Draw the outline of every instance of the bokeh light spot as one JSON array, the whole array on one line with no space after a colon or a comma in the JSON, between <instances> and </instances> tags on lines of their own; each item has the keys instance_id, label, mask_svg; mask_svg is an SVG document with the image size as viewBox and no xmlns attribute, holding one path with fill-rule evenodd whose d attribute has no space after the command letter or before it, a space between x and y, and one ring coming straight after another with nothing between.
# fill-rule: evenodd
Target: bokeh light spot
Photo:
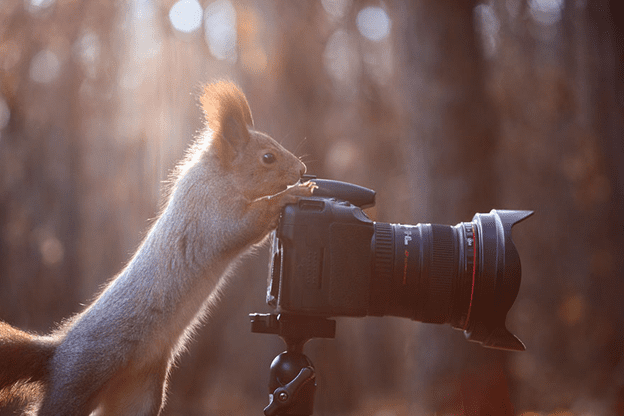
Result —
<instances>
[{"instance_id":1,"label":"bokeh light spot","mask_svg":"<svg viewBox=\"0 0 624 416\"><path fill-rule=\"evenodd\" d=\"M0 130L4 129L8 124L10 119L10 110L8 105L4 99L0 96Z\"/></svg>"},{"instance_id":2,"label":"bokeh light spot","mask_svg":"<svg viewBox=\"0 0 624 416\"><path fill-rule=\"evenodd\" d=\"M385 10L379 7L366 7L359 12L356 18L356 24L359 31L364 37L374 41L380 41L390 34L391 21Z\"/></svg>"},{"instance_id":3,"label":"bokeh light spot","mask_svg":"<svg viewBox=\"0 0 624 416\"><path fill-rule=\"evenodd\" d=\"M14 67L19 61L21 56L21 50L19 45L15 41L9 40L0 44L0 69L7 71Z\"/></svg>"},{"instance_id":4,"label":"bokeh light spot","mask_svg":"<svg viewBox=\"0 0 624 416\"><path fill-rule=\"evenodd\" d=\"M185 33L190 33L200 28L202 21L203 11L201 6L197 0L180 0L171 7L169 14L169 19L175 30Z\"/></svg>"},{"instance_id":5,"label":"bokeh light spot","mask_svg":"<svg viewBox=\"0 0 624 416\"><path fill-rule=\"evenodd\" d=\"M214 57L220 60L230 59L231 60L236 60L236 44L237 40L236 21L236 10L230 1L226 0L217 0L209 5L205 11L205 37L211 53Z\"/></svg>"},{"instance_id":6,"label":"bokeh light spot","mask_svg":"<svg viewBox=\"0 0 624 416\"><path fill-rule=\"evenodd\" d=\"M97 66L101 51L101 44L98 35L93 32L89 31L81 36L77 41L74 48L79 59L84 66L86 75L91 78L96 78L97 74Z\"/></svg>"},{"instance_id":7,"label":"bokeh light spot","mask_svg":"<svg viewBox=\"0 0 624 416\"><path fill-rule=\"evenodd\" d=\"M561 20L562 9L564 4L562 0L529 0L529 12L534 21L546 26L554 24Z\"/></svg>"},{"instance_id":8,"label":"bokeh light spot","mask_svg":"<svg viewBox=\"0 0 624 416\"><path fill-rule=\"evenodd\" d=\"M49 236L43 240L40 246L40 250L42 257L44 263L49 266L52 266L62 261L64 257L64 252L65 252L63 244L54 236Z\"/></svg>"},{"instance_id":9,"label":"bokeh light spot","mask_svg":"<svg viewBox=\"0 0 624 416\"><path fill-rule=\"evenodd\" d=\"M328 38L323 57L324 61L324 66L327 72L336 83L339 88L338 94L345 97L353 95L356 89L356 84L357 76L360 70L360 61L356 51L356 44L346 31L338 30Z\"/></svg>"},{"instance_id":10,"label":"bokeh light spot","mask_svg":"<svg viewBox=\"0 0 624 416\"><path fill-rule=\"evenodd\" d=\"M33 14L36 14L44 11L54 4L55 0L26 0L25 5L28 11Z\"/></svg>"},{"instance_id":11,"label":"bokeh light spot","mask_svg":"<svg viewBox=\"0 0 624 416\"><path fill-rule=\"evenodd\" d=\"M58 76L60 68L60 62L56 54L49 50L42 50L34 56L31 62L29 74L32 80L39 83L48 83L54 80Z\"/></svg>"},{"instance_id":12,"label":"bokeh light spot","mask_svg":"<svg viewBox=\"0 0 624 416\"><path fill-rule=\"evenodd\" d=\"M560 305L558 311L560 319L569 325L573 325L580 321L580 319L584 316L585 310L585 301L583 297L579 295L574 295L566 297Z\"/></svg>"},{"instance_id":13,"label":"bokeh light spot","mask_svg":"<svg viewBox=\"0 0 624 416\"><path fill-rule=\"evenodd\" d=\"M328 14L334 18L339 19L343 17L350 6L350 0L321 0L321 3L324 9Z\"/></svg>"},{"instance_id":14,"label":"bokeh light spot","mask_svg":"<svg viewBox=\"0 0 624 416\"><path fill-rule=\"evenodd\" d=\"M483 46L484 53L486 57L491 58L496 52L499 35L500 23L496 15L493 7L487 4L480 4L475 7L474 12L477 29L480 33Z\"/></svg>"},{"instance_id":15,"label":"bokeh light spot","mask_svg":"<svg viewBox=\"0 0 624 416\"><path fill-rule=\"evenodd\" d=\"M86 63L95 63L99 57L101 47L98 36L92 32L87 32L81 37L77 46L80 54L81 59Z\"/></svg>"}]
</instances>

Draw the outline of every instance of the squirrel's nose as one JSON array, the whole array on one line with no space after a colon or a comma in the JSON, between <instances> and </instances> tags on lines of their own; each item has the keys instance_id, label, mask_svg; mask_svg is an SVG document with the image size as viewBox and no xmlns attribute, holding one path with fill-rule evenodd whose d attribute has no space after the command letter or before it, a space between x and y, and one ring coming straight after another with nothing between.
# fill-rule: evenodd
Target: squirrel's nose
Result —
<instances>
[{"instance_id":1,"label":"squirrel's nose","mask_svg":"<svg viewBox=\"0 0 624 416\"><path fill-rule=\"evenodd\" d=\"M302 162L300 162L301 164L299 172L300 170L300 177L304 175L306 173L307 169L306 165Z\"/></svg>"}]
</instances>

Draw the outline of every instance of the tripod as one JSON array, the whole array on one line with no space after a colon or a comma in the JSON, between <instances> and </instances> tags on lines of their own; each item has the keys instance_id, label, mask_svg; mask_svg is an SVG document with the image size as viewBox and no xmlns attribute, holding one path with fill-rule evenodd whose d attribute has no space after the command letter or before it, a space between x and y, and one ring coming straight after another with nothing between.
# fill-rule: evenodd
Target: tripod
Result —
<instances>
[{"instance_id":1,"label":"tripod","mask_svg":"<svg viewBox=\"0 0 624 416\"><path fill-rule=\"evenodd\" d=\"M269 404L264 410L265 416L311 416L313 412L314 395L316 388L316 376L314 368L308 357L303 354L303 348L306 342L313 338L335 338L335 321L324 318L283 314L250 314L253 333L266 333L279 335L286 344L286 351L276 356L271 365L268 387L269 391Z\"/></svg>"}]
</instances>

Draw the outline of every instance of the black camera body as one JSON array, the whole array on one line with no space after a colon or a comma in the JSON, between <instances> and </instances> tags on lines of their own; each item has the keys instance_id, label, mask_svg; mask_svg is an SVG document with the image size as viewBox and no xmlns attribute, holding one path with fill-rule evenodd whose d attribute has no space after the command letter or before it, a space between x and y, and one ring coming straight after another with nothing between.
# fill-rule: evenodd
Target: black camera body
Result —
<instances>
[{"instance_id":1,"label":"black camera body","mask_svg":"<svg viewBox=\"0 0 624 416\"><path fill-rule=\"evenodd\" d=\"M397 316L430 323L449 323L455 328L465 331L467 338L488 347L512 350L525 350L523 343L505 328L506 316L518 293L521 277L520 258L511 237L511 227L533 213L529 211L494 210L486 214L476 214L471 222L460 223L454 226L431 224L404 225L373 222L361 209L375 205L375 191L349 183L313 178L318 187L312 195L284 208L273 240L267 303L282 315L326 318L330 317Z\"/></svg>"},{"instance_id":2,"label":"black camera body","mask_svg":"<svg viewBox=\"0 0 624 416\"><path fill-rule=\"evenodd\" d=\"M298 204L285 206L273 243L271 273L268 292L268 303L280 312L329 317L338 316L365 316L369 314L371 273L370 246L374 231L374 224L359 207L344 200L316 196L301 199ZM314 194L328 191L321 184ZM370 198L374 204L374 193L369 193ZM369 191L362 187L361 192Z\"/></svg>"}]
</instances>

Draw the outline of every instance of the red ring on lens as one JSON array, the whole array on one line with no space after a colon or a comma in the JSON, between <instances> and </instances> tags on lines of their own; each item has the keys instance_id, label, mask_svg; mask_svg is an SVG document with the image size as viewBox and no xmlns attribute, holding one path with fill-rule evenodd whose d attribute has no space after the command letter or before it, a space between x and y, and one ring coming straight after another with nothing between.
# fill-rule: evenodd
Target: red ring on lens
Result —
<instances>
[{"instance_id":1,"label":"red ring on lens","mask_svg":"<svg viewBox=\"0 0 624 416\"><path fill-rule=\"evenodd\" d=\"M472 279L472 283L470 301L467 313L465 324L462 330L467 330L470 320L471 311L474 297L476 277L477 263L478 260L477 255L477 231L472 223L473 237L473 264Z\"/></svg>"}]
</instances>

